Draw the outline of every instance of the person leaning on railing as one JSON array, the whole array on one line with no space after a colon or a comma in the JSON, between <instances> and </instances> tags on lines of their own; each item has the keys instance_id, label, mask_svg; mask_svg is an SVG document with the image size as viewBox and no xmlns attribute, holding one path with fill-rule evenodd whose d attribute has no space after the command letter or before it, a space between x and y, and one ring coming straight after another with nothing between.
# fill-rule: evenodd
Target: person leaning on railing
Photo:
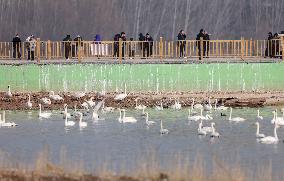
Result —
<instances>
[{"instance_id":1,"label":"person leaning on railing","mask_svg":"<svg viewBox=\"0 0 284 181\"><path fill-rule=\"evenodd\" d=\"M207 57L209 57L210 45L209 43L210 39L210 34L208 34L205 30L204 37L204 41L205 39L204 44L204 51Z\"/></svg>"},{"instance_id":2,"label":"person leaning on railing","mask_svg":"<svg viewBox=\"0 0 284 181\"><path fill-rule=\"evenodd\" d=\"M178 42L179 52L179 56L180 58L184 57L185 59L185 55L186 41L186 35L184 31L182 30L181 29L178 35Z\"/></svg>"},{"instance_id":3,"label":"person leaning on railing","mask_svg":"<svg viewBox=\"0 0 284 181\"><path fill-rule=\"evenodd\" d=\"M205 37L204 31L202 28L197 36L196 41L197 39L196 45L198 48L199 61L200 59L201 61L201 54L202 56L201 51L201 41L200 43L201 37L204 41ZM202 51L203 55L204 57L205 55L205 47L204 46L206 46L203 42L203 53Z\"/></svg>"},{"instance_id":4,"label":"person leaning on railing","mask_svg":"<svg viewBox=\"0 0 284 181\"><path fill-rule=\"evenodd\" d=\"M122 46L122 57L124 60L125 55L126 41L127 41L125 32L121 32L120 37L121 35L121 40L123 41Z\"/></svg>"},{"instance_id":5,"label":"person leaning on railing","mask_svg":"<svg viewBox=\"0 0 284 181\"><path fill-rule=\"evenodd\" d=\"M33 61L35 58L36 42L36 40L34 36L32 34L32 36L29 41L30 56L30 59Z\"/></svg>"},{"instance_id":6,"label":"person leaning on railing","mask_svg":"<svg viewBox=\"0 0 284 181\"><path fill-rule=\"evenodd\" d=\"M113 57L116 58L120 57L119 56L119 44L120 34L116 34L114 37L114 53Z\"/></svg>"},{"instance_id":7,"label":"person leaning on railing","mask_svg":"<svg viewBox=\"0 0 284 181\"><path fill-rule=\"evenodd\" d=\"M145 49L147 53L147 57L148 57L152 56L153 52L153 38L149 35L151 34L147 33L145 39L146 43L145 41Z\"/></svg>"},{"instance_id":8,"label":"person leaning on railing","mask_svg":"<svg viewBox=\"0 0 284 181\"><path fill-rule=\"evenodd\" d=\"M16 34L16 35L13 39L12 41L13 45L13 57L14 59L19 58L20 60L21 56L21 50L20 52L21 48L21 40L18 34Z\"/></svg>"},{"instance_id":9,"label":"person leaning on railing","mask_svg":"<svg viewBox=\"0 0 284 181\"><path fill-rule=\"evenodd\" d=\"M72 40L70 35L68 35L63 39L64 51L64 52L66 60L68 60L70 55L71 45Z\"/></svg>"}]
</instances>

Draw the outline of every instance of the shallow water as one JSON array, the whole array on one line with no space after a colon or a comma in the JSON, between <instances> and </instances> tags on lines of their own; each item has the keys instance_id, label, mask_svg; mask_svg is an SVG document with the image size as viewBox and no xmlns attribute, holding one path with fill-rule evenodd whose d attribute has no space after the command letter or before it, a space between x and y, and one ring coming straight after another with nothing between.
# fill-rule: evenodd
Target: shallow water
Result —
<instances>
[{"instance_id":1,"label":"shallow water","mask_svg":"<svg viewBox=\"0 0 284 181\"><path fill-rule=\"evenodd\" d=\"M93 171L104 163L108 163L109 170L117 171L123 168L128 172L136 167L139 162L151 152L154 152L159 164L163 168L167 167L170 162L174 160L174 155L177 154L186 160L194 161L198 155L203 158L206 168L210 170L213 159L217 158L226 162L229 166L237 163L245 170L249 169L253 171L257 170L262 166L267 166L271 164L273 172L281 175L283 170L284 158L282 155L284 152L284 145L282 141L284 138L283 128L278 129L278 136L281 141L276 145L266 145L258 143L255 138L256 126L252 124L256 122L256 109L247 108L234 110L233 115L243 117L248 120L243 123L234 124L228 121L226 117L221 117L219 111L212 111L217 130L222 136L218 139L212 139L208 136L203 138L197 135L198 122L187 123L187 108L180 111L166 110L159 112L153 110L149 110L149 119L158 122L162 118L164 121L164 127L170 131L169 135L159 135L159 124L147 128L144 123L144 119L140 115L140 111L132 110L128 110L126 114L134 116L138 119L138 123L134 124L120 124L117 120L119 113L117 112L100 115L104 119L95 123L88 119L88 127L80 130L77 123L73 128L65 129L63 119L59 112L53 112L53 116L49 119L38 120L37 112L22 112L6 111L6 121L14 121L20 125L15 128L0 128L0 145L1 151L8 153L15 159L28 163L33 163L40 151L42 151L44 146L48 145L51 160L56 163L61 162L62 149L67 150L67 158L74 163L84 163L85 170ZM273 108L268 107L260 110L265 119L260 122L261 133L268 135L273 135L273 127L270 123ZM209 126L211 121L205 121L205 124Z\"/></svg>"}]
</instances>

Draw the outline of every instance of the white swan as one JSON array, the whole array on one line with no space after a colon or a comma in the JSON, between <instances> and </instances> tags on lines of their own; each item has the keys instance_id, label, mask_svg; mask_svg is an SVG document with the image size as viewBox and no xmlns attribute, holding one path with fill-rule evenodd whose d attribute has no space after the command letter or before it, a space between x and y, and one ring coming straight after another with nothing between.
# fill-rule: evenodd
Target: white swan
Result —
<instances>
[{"instance_id":1,"label":"white swan","mask_svg":"<svg viewBox=\"0 0 284 181\"><path fill-rule=\"evenodd\" d=\"M75 122L73 121L68 121L68 117L66 115L65 120L65 127L71 127L75 125Z\"/></svg>"},{"instance_id":2,"label":"white swan","mask_svg":"<svg viewBox=\"0 0 284 181\"><path fill-rule=\"evenodd\" d=\"M30 94L28 94L28 101L26 103L27 108L30 109L32 108L32 104Z\"/></svg>"},{"instance_id":3,"label":"white swan","mask_svg":"<svg viewBox=\"0 0 284 181\"><path fill-rule=\"evenodd\" d=\"M163 126L163 122L164 121L160 120L160 134L168 134L169 132L169 130L168 129L164 129Z\"/></svg>"},{"instance_id":4,"label":"white swan","mask_svg":"<svg viewBox=\"0 0 284 181\"><path fill-rule=\"evenodd\" d=\"M188 120L191 121L197 121L201 119L201 116L197 115L193 116L191 116L191 109L188 109L189 114L188 115Z\"/></svg>"},{"instance_id":5,"label":"white swan","mask_svg":"<svg viewBox=\"0 0 284 181\"><path fill-rule=\"evenodd\" d=\"M263 118L264 117L260 116L260 112L258 108L257 113L257 118L261 120L263 120Z\"/></svg>"},{"instance_id":6,"label":"white swan","mask_svg":"<svg viewBox=\"0 0 284 181\"><path fill-rule=\"evenodd\" d=\"M210 111L212 109L211 100L209 97L208 104L205 104L204 107L204 111Z\"/></svg>"},{"instance_id":7,"label":"white swan","mask_svg":"<svg viewBox=\"0 0 284 181\"><path fill-rule=\"evenodd\" d=\"M207 131L205 131L202 127L202 120L199 124L198 131L198 135L205 135L203 136L207 135Z\"/></svg>"},{"instance_id":8,"label":"white swan","mask_svg":"<svg viewBox=\"0 0 284 181\"><path fill-rule=\"evenodd\" d=\"M203 109L203 105L201 104L195 104L195 99L193 98L192 100L193 104L193 108L196 109Z\"/></svg>"},{"instance_id":9,"label":"white swan","mask_svg":"<svg viewBox=\"0 0 284 181\"><path fill-rule=\"evenodd\" d=\"M274 112L273 110L274 117L271 121L272 124L277 124L281 126L284 126L284 118L282 117L278 117L278 114L276 109Z\"/></svg>"},{"instance_id":10,"label":"white swan","mask_svg":"<svg viewBox=\"0 0 284 181\"><path fill-rule=\"evenodd\" d=\"M156 124L156 122L147 120L149 119L148 111L147 113L146 111L146 117L145 121L147 126L149 126L155 124Z\"/></svg>"},{"instance_id":11,"label":"white swan","mask_svg":"<svg viewBox=\"0 0 284 181\"><path fill-rule=\"evenodd\" d=\"M279 125L277 124L275 124L274 131L274 136L269 136L259 139L259 142L265 144L277 144L279 140L278 138L277 131L278 127L279 129Z\"/></svg>"},{"instance_id":12,"label":"white swan","mask_svg":"<svg viewBox=\"0 0 284 181\"><path fill-rule=\"evenodd\" d=\"M220 134L216 131L214 125L215 127L215 123L213 121L211 124L212 132L210 136L211 137L220 137Z\"/></svg>"},{"instance_id":13,"label":"white swan","mask_svg":"<svg viewBox=\"0 0 284 181\"><path fill-rule=\"evenodd\" d=\"M97 112L98 111L93 110L92 114L92 118L94 121L98 121L99 120L99 116Z\"/></svg>"},{"instance_id":14,"label":"white swan","mask_svg":"<svg viewBox=\"0 0 284 181\"><path fill-rule=\"evenodd\" d=\"M245 121L245 119L240 117L236 117L232 118L232 108L230 108L230 114L229 121L236 122L241 122Z\"/></svg>"},{"instance_id":15,"label":"white swan","mask_svg":"<svg viewBox=\"0 0 284 181\"><path fill-rule=\"evenodd\" d=\"M147 108L143 108L142 111L141 115L142 117L146 116L145 109Z\"/></svg>"},{"instance_id":16,"label":"white swan","mask_svg":"<svg viewBox=\"0 0 284 181\"><path fill-rule=\"evenodd\" d=\"M105 113L114 112L115 108L111 107L105 107L105 102L103 102L102 108L102 112Z\"/></svg>"},{"instance_id":17,"label":"white swan","mask_svg":"<svg viewBox=\"0 0 284 181\"><path fill-rule=\"evenodd\" d=\"M39 115L37 115L41 118L45 118L46 119L51 118L49 117L53 114L49 113L44 112L43 114L42 110L42 106L43 105L39 104Z\"/></svg>"},{"instance_id":18,"label":"white swan","mask_svg":"<svg viewBox=\"0 0 284 181\"><path fill-rule=\"evenodd\" d=\"M200 124L201 122L201 128L205 131L209 133L212 133L213 131L212 126L208 127L203 126L203 121L201 120Z\"/></svg>"},{"instance_id":19,"label":"white swan","mask_svg":"<svg viewBox=\"0 0 284 181\"><path fill-rule=\"evenodd\" d=\"M162 111L163 109L163 105L161 101L160 106L156 105L155 106L155 110L158 111Z\"/></svg>"},{"instance_id":20,"label":"white swan","mask_svg":"<svg viewBox=\"0 0 284 181\"><path fill-rule=\"evenodd\" d=\"M218 110L223 111L221 110L226 110L229 108L224 106L219 106L217 107L218 100L216 98L215 100L215 104L214 109L216 110Z\"/></svg>"},{"instance_id":21,"label":"white swan","mask_svg":"<svg viewBox=\"0 0 284 181\"><path fill-rule=\"evenodd\" d=\"M5 111L3 111L2 115L3 119L4 120L0 120L0 127L13 127L18 126L16 123L12 122L6 122L5 118L6 120L5 115ZM1 119L1 116L0 118Z\"/></svg>"},{"instance_id":22,"label":"white swan","mask_svg":"<svg viewBox=\"0 0 284 181\"><path fill-rule=\"evenodd\" d=\"M43 103L45 105L50 105L51 104L51 100L48 98L45 97L40 100L42 104Z\"/></svg>"},{"instance_id":23,"label":"white swan","mask_svg":"<svg viewBox=\"0 0 284 181\"><path fill-rule=\"evenodd\" d=\"M259 131L260 127L259 122L256 122L255 125L257 126L256 137L257 138L263 138L266 136L264 134L260 134Z\"/></svg>"},{"instance_id":24,"label":"white swan","mask_svg":"<svg viewBox=\"0 0 284 181\"><path fill-rule=\"evenodd\" d=\"M5 92L4 96L7 98L11 98L12 96L10 85L8 85L8 89L7 92Z\"/></svg>"},{"instance_id":25,"label":"white swan","mask_svg":"<svg viewBox=\"0 0 284 181\"><path fill-rule=\"evenodd\" d=\"M81 112L77 111L77 106L75 103L74 107L74 111L71 116L72 116L76 119L74 120L79 120L80 118L80 113Z\"/></svg>"},{"instance_id":26,"label":"white swan","mask_svg":"<svg viewBox=\"0 0 284 181\"><path fill-rule=\"evenodd\" d=\"M136 110L141 110L146 108L146 106L141 104L139 106L138 103L139 98L136 98L135 101L136 105L135 103L136 106L135 107Z\"/></svg>"},{"instance_id":27,"label":"white swan","mask_svg":"<svg viewBox=\"0 0 284 181\"><path fill-rule=\"evenodd\" d=\"M97 102L93 101L94 97L91 97L88 102L87 100L86 102L88 106L89 107L93 108L96 104L96 103Z\"/></svg>"},{"instance_id":28,"label":"white swan","mask_svg":"<svg viewBox=\"0 0 284 181\"><path fill-rule=\"evenodd\" d=\"M49 94L49 98L54 101L61 101L64 99L59 95L55 95L54 91L50 91Z\"/></svg>"},{"instance_id":29,"label":"white swan","mask_svg":"<svg viewBox=\"0 0 284 181\"><path fill-rule=\"evenodd\" d=\"M76 92L73 94L73 98L74 97L77 99L79 99L85 96L87 94L84 92Z\"/></svg>"},{"instance_id":30,"label":"white swan","mask_svg":"<svg viewBox=\"0 0 284 181\"><path fill-rule=\"evenodd\" d=\"M182 107L179 101L179 99L174 101L176 102L172 105L171 106L172 109L177 110L181 110Z\"/></svg>"},{"instance_id":31,"label":"white swan","mask_svg":"<svg viewBox=\"0 0 284 181\"><path fill-rule=\"evenodd\" d=\"M114 100L118 101L122 101L123 100L127 97L126 89L126 85L125 83L124 92L125 93L117 94L114 98Z\"/></svg>"},{"instance_id":32,"label":"white swan","mask_svg":"<svg viewBox=\"0 0 284 181\"><path fill-rule=\"evenodd\" d=\"M63 119L66 119L66 117L69 118L71 118L71 114L69 113L68 112L68 105L66 104L64 104L64 108Z\"/></svg>"},{"instance_id":33,"label":"white swan","mask_svg":"<svg viewBox=\"0 0 284 181\"><path fill-rule=\"evenodd\" d=\"M138 121L133 117L126 117L125 115L125 111L126 113L125 109L121 110L123 111L123 115L122 120L123 123L135 123Z\"/></svg>"},{"instance_id":34,"label":"white swan","mask_svg":"<svg viewBox=\"0 0 284 181\"><path fill-rule=\"evenodd\" d=\"M84 122L82 121L83 115L84 114L80 113L79 126L80 128L84 128L87 127L87 122Z\"/></svg>"}]
</instances>

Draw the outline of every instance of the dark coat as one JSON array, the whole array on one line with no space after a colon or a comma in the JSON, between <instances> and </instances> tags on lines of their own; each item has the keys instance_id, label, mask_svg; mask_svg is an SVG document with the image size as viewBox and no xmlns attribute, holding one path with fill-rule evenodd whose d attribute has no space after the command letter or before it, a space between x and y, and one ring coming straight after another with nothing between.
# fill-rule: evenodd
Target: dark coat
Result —
<instances>
[{"instance_id":1,"label":"dark coat","mask_svg":"<svg viewBox=\"0 0 284 181\"><path fill-rule=\"evenodd\" d=\"M21 39L20 38L16 36L17 37L14 37L12 41L13 43L13 48L19 47L18 48L21 46Z\"/></svg>"}]
</instances>

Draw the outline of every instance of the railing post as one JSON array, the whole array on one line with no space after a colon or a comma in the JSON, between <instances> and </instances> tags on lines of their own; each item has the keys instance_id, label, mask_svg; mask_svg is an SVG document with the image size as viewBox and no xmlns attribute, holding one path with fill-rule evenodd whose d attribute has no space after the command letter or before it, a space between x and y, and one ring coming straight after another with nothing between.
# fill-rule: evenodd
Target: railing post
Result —
<instances>
[{"instance_id":1,"label":"railing post","mask_svg":"<svg viewBox=\"0 0 284 181\"><path fill-rule=\"evenodd\" d=\"M36 50L37 54L36 52L37 58L37 62L40 63L40 44L41 46L40 38L37 38L36 43Z\"/></svg>"},{"instance_id":2,"label":"railing post","mask_svg":"<svg viewBox=\"0 0 284 181\"><path fill-rule=\"evenodd\" d=\"M284 60L284 36L282 36L281 39L282 53L282 60Z\"/></svg>"},{"instance_id":3,"label":"railing post","mask_svg":"<svg viewBox=\"0 0 284 181\"><path fill-rule=\"evenodd\" d=\"M50 60L51 58L51 42L49 39L47 42L47 59Z\"/></svg>"},{"instance_id":4,"label":"railing post","mask_svg":"<svg viewBox=\"0 0 284 181\"><path fill-rule=\"evenodd\" d=\"M82 56L81 53L81 39L79 39L78 44L77 51L78 49L77 54L78 58L78 62L81 63Z\"/></svg>"},{"instance_id":5,"label":"railing post","mask_svg":"<svg viewBox=\"0 0 284 181\"><path fill-rule=\"evenodd\" d=\"M23 42L22 41L21 52L21 59L24 60L25 56L25 44L27 43Z\"/></svg>"},{"instance_id":6,"label":"railing post","mask_svg":"<svg viewBox=\"0 0 284 181\"><path fill-rule=\"evenodd\" d=\"M244 38L242 36L241 41L241 57L243 60L244 56Z\"/></svg>"},{"instance_id":7,"label":"railing post","mask_svg":"<svg viewBox=\"0 0 284 181\"><path fill-rule=\"evenodd\" d=\"M200 40L200 51L199 49L200 53L200 60L203 60L203 55L204 49L203 45L204 41L203 43L203 37L201 37Z\"/></svg>"},{"instance_id":8,"label":"railing post","mask_svg":"<svg viewBox=\"0 0 284 181\"><path fill-rule=\"evenodd\" d=\"M164 38L160 37L159 46L159 53L160 59L162 62L163 56L163 39Z\"/></svg>"},{"instance_id":9,"label":"railing post","mask_svg":"<svg viewBox=\"0 0 284 181\"><path fill-rule=\"evenodd\" d=\"M119 38L119 61L121 65L122 63L122 40L123 39Z\"/></svg>"}]
</instances>

